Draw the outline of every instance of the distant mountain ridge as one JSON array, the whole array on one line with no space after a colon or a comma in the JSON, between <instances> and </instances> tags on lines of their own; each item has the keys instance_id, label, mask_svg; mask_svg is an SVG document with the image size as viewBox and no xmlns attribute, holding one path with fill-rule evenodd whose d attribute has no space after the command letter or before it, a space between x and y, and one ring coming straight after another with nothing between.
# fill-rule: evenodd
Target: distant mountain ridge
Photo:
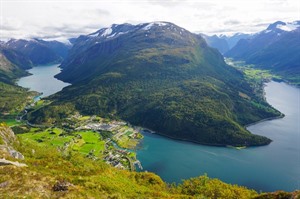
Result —
<instances>
[{"instance_id":1,"label":"distant mountain ridge","mask_svg":"<svg viewBox=\"0 0 300 199\"><path fill-rule=\"evenodd\" d=\"M229 46L227 41L225 40L227 39L221 38L216 35L209 36L204 34L203 34L200 35L204 38L208 45L219 50L219 52L223 54L229 50Z\"/></svg>"},{"instance_id":2,"label":"distant mountain ridge","mask_svg":"<svg viewBox=\"0 0 300 199\"><path fill-rule=\"evenodd\" d=\"M245 39L251 37L251 34L239 33L237 33L231 36L221 35L214 35L210 36L203 34L201 34L208 44L210 46L217 49L223 54L225 53L237 44L237 42L241 39Z\"/></svg>"},{"instance_id":3,"label":"distant mountain ridge","mask_svg":"<svg viewBox=\"0 0 300 199\"><path fill-rule=\"evenodd\" d=\"M262 136L253 135L242 127L243 125L278 114L261 99L255 96L251 88L244 79L240 72L226 64L221 54L216 50L209 47L201 36L192 33L174 24L167 22L153 22L134 25L129 24L113 25L107 28L103 28L91 34L78 37L70 51L68 56L61 65L63 71L56 77L73 84L62 91L49 98L54 102L48 106L28 114L28 120L37 123L54 123L58 120L62 120L69 114L75 111L90 115L96 114L104 117L119 118L127 121L134 125L146 127L159 133L170 137L192 141L204 144L219 145L251 146L268 144L271 140Z\"/></svg>"},{"instance_id":4,"label":"distant mountain ridge","mask_svg":"<svg viewBox=\"0 0 300 199\"><path fill-rule=\"evenodd\" d=\"M32 40L17 40L13 39L7 42L0 41L0 119L4 115L11 113L22 108L25 107L24 103L26 103L26 98L31 98L34 94L26 89L16 85L15 80L23 76L30 75L26 70L32 68L33 66L40 65L48 64L57 62L61 62L63 58L66 54L70 46L61 43L56 41L45 41L36 39Z\"/></svg>"},{"instance_id":5,"label":"distant mountain ridge","mask_svg":"<svg viewBox=\"0 0 300 199\"><path fill-rule=\"evenodd\" d=\"M56 41L46 41L38 39L22 40L24 39L12 39L7 42L4 45L6 48L14 50L16 52L18 52L25 56L31 61L33 65L43 65L51 63L58 63L62 61L67 55L68 49L72 46Z\"/></svg>"},{"instance_id":6,"label":"distant mountain ridge","mask_svg":"<svg viewBox=\"0 0 300 199\"><path fill-rule=\"evenodd\" d=\"M11 49L9 49L3 46L0 46L0 81L3 82L7 83L12 84L14 79L26 75L25 69L29 69L32 65L31 61L26 57L19 53L18 53Z\"/></svg>"},{"instance_id":7,"label":"distant mountain ridge","mask_svg":"<svg viewBox=\"0 0 300 199\"><path fill-rule=\"evenodd\" d=\"M219 38L224 39L227 41L229 48L230 49L234 47L238 42L241 39L246 39L251 37L252 35L253 34L239 33L235 33L235 34L231 36L223 35L219 35Z\"/></svg>"},{"instance_id":8,"label":"distant mountain ridge","mask_svg":"<svg viewBox=\"0 0 300 199\"><path fill-rule=\"evenodd\" d=\"M276 74L280 75L291 82L297 85L300 85L300 21L291 22L289 23L279 21L269 25L267 29L258 33L247 39L243 39L238 42L236 46L226 53L225 52L225 56L231 57L235 59L245 60L247 63L252 64L260 68L269 70Z\"/></svg>"},{"instance_id":9,"label":"distant mountain ridge","mask_svg":"<svg viewBox=\"0 0 300 199\"><path fill-rule=\"evenodd\" d=\"M39 39L24 40L22 39L12 39L6 42L0 40L0 81L11 84L14 84L14 80L18 78L28 74L25 70L29 69L37 65L42 65L54 63L59 63L66 57L71 46L57 41L46 41Z\"/></svg>"}]
</instances>

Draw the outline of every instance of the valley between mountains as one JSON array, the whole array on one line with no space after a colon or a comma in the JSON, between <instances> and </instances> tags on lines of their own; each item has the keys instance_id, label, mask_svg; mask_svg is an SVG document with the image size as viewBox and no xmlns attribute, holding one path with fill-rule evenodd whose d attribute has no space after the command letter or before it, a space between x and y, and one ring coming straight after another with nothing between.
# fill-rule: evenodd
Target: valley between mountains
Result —
<instances>
[{"instance_id":1,"label":"valley between mountains","mask_svg":"<svg viewBox=\"0 0 300 199\"><path fill-rule=\"evenodd\" d=\"M265 118L277 116L280 114L266 103L261 96L255 94L249 84L245 81L241 72L226 64L221 54L216 50L209 47L201 37L171 23L163 22L154 22L134 26L129 24L113 25L109 28L102 29L92 34L79 37L75 42L68 56L61 65L62 71L57 78L73 84L48 99L52 101L50 105L28 114L29 121L36 123L54 123L61 120L72 111L78 111L85 115L98 115L105 117L125 120L134 125L145 127L163 135L178 139L189 140L203 144L224 146L228 145L239 146L252 146L269 144L271 140L265 137L250 134L243 126Z\"/></svg>"},{"instance_id":2,"label":"valley between mountains","mask_svg":"<svg viewBox=\"0 0 300 199\"><path fill-rule=\"evenodd\" d=\"M193 33L172 23L163 21L137 24L114 24L93 33L70 39L67 44L55 41L13 39L7 42L0 42L0 149L2 157L10 161L9 166L2 167L5 161L0 158L0 189L3 197L24 196L37 198L44 197L88 198L101 195L105 198L195 198L258 198L299 197L299 192L289 193L285 192L265 193L260 194L253 190L236 185L232 185L204 176L188 179L179 184L167 184L158 176L150 172L135 172L136 166L142 166L136 156L135 151L143 137L140 131L144 129L172 139L188 141L199 144L238 149L272 144L272 139L266 136L253 134L246 129L247 125L268 119L284 117L284 115L266 102L263 89L264 83L273 79L289 82L296 85L299 83L298 64L299 21L291 23L276 22L257 35L239 35L237 39L231 38L230 48L225 42L219 49L212 47L220 38L207 42L211 37ZM41 93L18 86L16 80L29 74L28 69L58 63L61 71L54 77L69 84L58 92L40 99ZM280 46L288 44L292 45L288 53L292 59L279 59L271 63L270 58L283 51ZM17 164L17 160L26 164L25 167L11 166ZM279 28L286 27L294 28L287 32Z\"/></svg>"}]
</instances>

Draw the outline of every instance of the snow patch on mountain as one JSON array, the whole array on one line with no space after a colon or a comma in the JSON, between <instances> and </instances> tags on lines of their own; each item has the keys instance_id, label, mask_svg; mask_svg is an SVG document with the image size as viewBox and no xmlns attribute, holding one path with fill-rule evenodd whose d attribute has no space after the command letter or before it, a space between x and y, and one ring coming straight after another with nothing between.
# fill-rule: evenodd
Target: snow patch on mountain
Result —
<instances>
[{"instance_id":1,"label":"snow patch on mountain","mask_svg":"<svg viewBox=\"0 0 300 199\"><path fill-rule=\"evenodd\" d=\"M94 33L87 35L90 37L97 37L99 33L98 32L98 31Z\"/></svg>"},{"instance_id":2,"label":"snow patch on mountain","mask_svg":"<svg viewBox=\"0 0 300 199\"><path fill-rule=\"evenodd\" d=\"M127 32L119 32L118 35L126 34L130 31L125 31Z\"/></svg>"},{"instance_id":3,"label":"snow patch on mountain","mask_svg":"<svg viewBox=\"0 0 300 199\"><path fill-rule=\"evenodd\" d=\"M115 33L113 34L112 34L106 37L107 38L113 38L115 36L117 36L115 35L119 33Z\"/></svg>"},{"instance_id":4,"label":"snow patch on mountain","mask_svg":"<svg viewBox=\"0 0 300 199\"><path fill-rule=\"evenodd\" d=\"M268 33L272 31L273 30L265 30L262 32L267 33Z\"/></svg>"},{"instance_id":5,"label":"snow patch on mountain","mask_svg":"<svg viewBox=\"0 0 300 199\"><path fill-rule=\"evenodd\" d=\"M281 24L279 24L275 27L277 28L285 31L289 31L287 32L295 30L300 27L300 24L295 23L297 22L293 22L291 23L286 23L285 25Z\"/></svg>"},{"instance_id":6,"label":"snow patch on mountain","mask_svg":"<svg viewBox=\"0 0 300 199\"><path fill-rule=\"evenodd\" d=\"M104 37L105 37L111 34L112 32L112 28L106 28L104 32L103 32L101 36Z\"/></svg>"},{"instance_id":7,"label":"snow patch on mountain","mask_svg":"<svg viewBox=\"0 0 300 199\"><path fill-rule=\"evenodd\" d=\"M154 22L150 23L144 27L143 26L143 30L148 30L152 28L152 27L156 25L161 26L166 26L167 24L168 23L160 22Z\"/></svg>"}]
</instances>

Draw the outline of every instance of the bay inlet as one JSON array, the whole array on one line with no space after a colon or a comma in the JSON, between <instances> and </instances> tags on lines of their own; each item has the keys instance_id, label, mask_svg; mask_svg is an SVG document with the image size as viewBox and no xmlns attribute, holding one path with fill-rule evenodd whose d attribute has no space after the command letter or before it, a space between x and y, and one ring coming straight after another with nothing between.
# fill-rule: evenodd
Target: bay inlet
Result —
<instances>
[{"instance_id":1,"label":"bay inlet","mask_svg":"<svg viewBox=\"0 0 300 199\"><path fill-rule=\"evenodd\" d=\"M278 119L261 122L246 128L253 133L266 136L273 140L270 145L258 147L253 147L240 150L230 148L207 146L182 141L174 140L160 136L156 134L144 133L144 138L141 144L141 148L137 152L137 157L141 162L144 170L153 172L162 177L162 179L170 183L174 182L179 183L183 179L194 177L205 174L212 178L218 178L228 183L242 185L260 191L272 191L279 190L292 191L296 189L300 189L300 89L282 82L280 83L271 81L265 85L266 100L274 107L283 113L286 117ZM59 91L69 85L53 77L61 71L57 65L35 67L29 70L32 75L20 79L17 83L21 86L43 93L42 97L46 97Z\"/></svg>"},{"instance_id":2,"label":"bay inlet","mask_svg":"<svg viewBox=\"0 0 300 199\"><path fill-rule=\"evenodd\" d=\"M251 133L267 136L273 140L270 145L258 147L252 147L240 150L229 148L207 146L169 139L156 134L144 133L144 139L141 148L137 153L137 157L141 162L144 170L154 172L170 183L174 182L179 183L183 179L194 177L205 174L212 178L218 178L228 183L242 185L260 191L272 191L279 190L292 191L300 188L300 128L299 124L300 120L300 89L282 82L280 83L272 81L265 85L266 100L274 107L283 113L286 117L273 120L266 121L246 127Z\"/></svg>"},{"instance_id":3,"label":"bay inlet","mask_svg":"<svg viewBox=\"0 0 300 199\"><path fill-rule=\"evenodd\" d=\"M54 76L60 72L59 64L55 64L53 65L37 66L32 68L32 69L27 70L31 75L24 77L20 78L17 82L18 85L23 87L28 88L32 91L36 91L41 93L43 94L39 97L46 97L55 93L61 90L65 87L71 84L67 83L66 83L55 78Z\"/></svg>"}]
</instances>

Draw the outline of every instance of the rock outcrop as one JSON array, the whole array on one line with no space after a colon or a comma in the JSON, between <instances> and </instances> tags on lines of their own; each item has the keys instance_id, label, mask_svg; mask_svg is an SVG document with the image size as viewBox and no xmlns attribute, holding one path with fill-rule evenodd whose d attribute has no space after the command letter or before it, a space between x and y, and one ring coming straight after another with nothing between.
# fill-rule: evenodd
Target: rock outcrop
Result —
<instances>
[{"instance_id":1,"label":"rock outcrop","mask_svg":"<svg viewBox=\"0 0 300 199\"><path fill-rule=\"evenodd\" d=\"M5 124L4 123L0 123L0 145L12 145L17 140L15 135L13 131Z\"/></svg>"},{"instance_id":2,"label":"rock outcrop","mask_svg":"<svg viewBox=\"0 0 300 199\"><path fill-rule=\"evenodd\" d=\"M16 150L15 150L13 146L16 144L18 144L18 141L14 133L6 124L2 123L0 123L0 158L4 158L11 157L16 159L23 160L24 158L24 157L21 153Z\"/></svg>"},{"instance_id":3,"label":"rock outcrop","mask_svg":"<svg viewBox=\"0 0 300 199\"><path fill-rule=\"evenodd\" d=\"M7 160L5 159L1 159L0 157L0 166L11 165L13 165L19 167L27 167L27 165L23 163L20 163L16 161L17 162Z\"/></svg>"}]
</instances>

